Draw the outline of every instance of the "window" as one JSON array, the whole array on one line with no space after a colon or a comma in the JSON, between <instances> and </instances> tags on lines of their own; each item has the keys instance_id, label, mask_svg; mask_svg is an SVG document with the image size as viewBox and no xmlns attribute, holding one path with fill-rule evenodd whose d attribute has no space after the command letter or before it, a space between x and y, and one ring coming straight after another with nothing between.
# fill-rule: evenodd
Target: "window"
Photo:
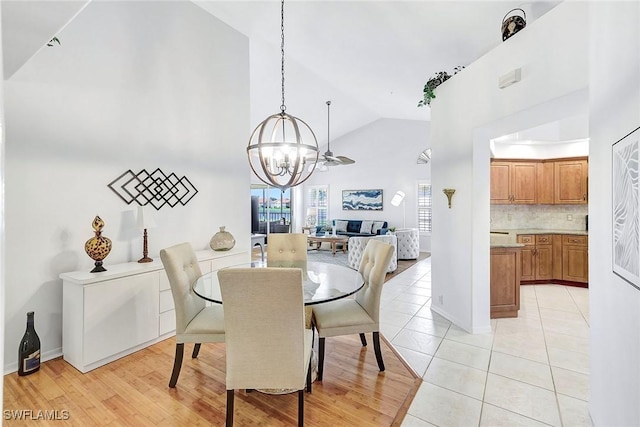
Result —
<instances>
[{"instance_id":1,"label":"window","mask_svg":"<svg viewBox=\"0 0 640 427\"><path fill-rule=\"evenodd\" d=\"M319 186L307 186L306 203L305 208L317 208L317 214L316 225L326 225L328 220L328 185L321 185Z\"/></svg>"},{"instance_id":2,"label":"window","mask_svg":"<svg viewBox=\"0 0 640 427\"><path fill-rule=\"evenodd\" d=\"M424 183L418 182L418 189L417 203L418 207L418 227L420 232L426 232L430 233L432 230L432 198L431 185L428 183Z\"/></svg>"},{"instance_id":3,"label":"window","mask_svg":"<svg viewBox=\"0 0 640 427\"><path fill-rule=\"evenodd\" d=\"M291 223L291 192L289 188L284 191L276 188L254 183L251 187L251 195L258 198L259 214L259 222L280 222L284 221L285 225Z\"/></svg>"}]
</instances>

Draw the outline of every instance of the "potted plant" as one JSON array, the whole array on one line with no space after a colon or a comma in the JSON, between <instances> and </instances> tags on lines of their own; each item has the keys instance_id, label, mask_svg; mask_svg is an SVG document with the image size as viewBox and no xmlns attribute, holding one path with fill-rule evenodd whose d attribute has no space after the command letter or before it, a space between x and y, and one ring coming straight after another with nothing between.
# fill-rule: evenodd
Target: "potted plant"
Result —
<instances>
[{"instance_id":1,"label":"potted plant","mask_svg":"<svg viewBox=\"0 0 640 427\"><path fill-rule=\"evenodd\" d=\"M388 229L389 234L393 234L391 235L395 234L396 227L394 226L390 227Z\"/></svg>"},{"instance_id":2,"label":"potted plant","mask_svg":"<svg viewBox=\"0 0 640 427\"><path fill-rule=\"evenodd\" d=\"M453 76L444 71L435 73L434 77L430 78L424 86L423 91L423 99L418 102L418 108L426 105L430 105L432 98L433 100L436 96L434 91L437 87ZM458 66L454 68L454 75L461 71L465 66Z\"/></svg>"}]
</instances>

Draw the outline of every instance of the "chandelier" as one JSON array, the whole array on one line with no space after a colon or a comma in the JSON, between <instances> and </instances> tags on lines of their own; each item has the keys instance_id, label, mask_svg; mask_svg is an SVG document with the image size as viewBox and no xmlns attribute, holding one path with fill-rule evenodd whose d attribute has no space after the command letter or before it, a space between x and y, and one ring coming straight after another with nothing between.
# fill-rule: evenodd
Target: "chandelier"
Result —
<instances>
[{"instance_id":1,"label":"chandelier","mask_svg":"<svg viewBox=\"0 0 640 427\"><path fill-rule=\"evenodd\" d=\"M284 0L281 1L281 101L280 112L269 116L257 126L251 135L247 149L247 155L251 168L256 176L263 182L271 186L277 187L284 191L287 188L301 184L309 178L315 169L319 154L318 144L315 135L309 126L303 121L291 115L286 113L285 96L284 51Z\"/></svg>"}]
</instances>

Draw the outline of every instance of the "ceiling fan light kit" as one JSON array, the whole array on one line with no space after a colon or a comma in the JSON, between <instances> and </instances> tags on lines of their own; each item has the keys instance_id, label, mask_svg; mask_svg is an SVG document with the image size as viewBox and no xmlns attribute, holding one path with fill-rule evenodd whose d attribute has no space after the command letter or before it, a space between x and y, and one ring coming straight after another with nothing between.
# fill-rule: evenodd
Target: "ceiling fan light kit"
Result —
<instances>
[{"instance_id":1,"label":"ceiling fan light kit","mask_svg":"<svg viewBox=\"0 0 640 427\"><path fill-rule=\"evenodd\" d=\"M251 136L246 150L251 169L260 180L268 185L276 187L282 190L301 184L309 178L315 170L319 155L318 143L314 133L304 121L286 113L284 79L284 0L281 1L281 91L282 101L279 113L269 116L256 127Z\"/></svg>"}]
</instances>

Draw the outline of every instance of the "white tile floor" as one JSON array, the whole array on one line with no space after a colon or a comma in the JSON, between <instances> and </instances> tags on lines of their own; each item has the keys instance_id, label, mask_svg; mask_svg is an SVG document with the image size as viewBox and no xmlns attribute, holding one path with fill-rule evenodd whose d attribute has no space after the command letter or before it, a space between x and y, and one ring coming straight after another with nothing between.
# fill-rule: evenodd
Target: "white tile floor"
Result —
<instances>
[{"instance_id":1,"label":"white tile floor","mask_svg":"<svg viewBox=\"0 0 640 427\"><path fill-rule=\"evenodd\" d=\"M403 426L552 426L575 427L592 425L588 413L589 381L589 357L588 350L589 322L588 289L554 285L529 285L521 287L521 308L518 318L492 320L492 334L469 334L430 310L431 276L431 258L426 258L384 284L381 308L381 331L412 367L424 380L403 422Z\"/></svg>"}]
</instances>

